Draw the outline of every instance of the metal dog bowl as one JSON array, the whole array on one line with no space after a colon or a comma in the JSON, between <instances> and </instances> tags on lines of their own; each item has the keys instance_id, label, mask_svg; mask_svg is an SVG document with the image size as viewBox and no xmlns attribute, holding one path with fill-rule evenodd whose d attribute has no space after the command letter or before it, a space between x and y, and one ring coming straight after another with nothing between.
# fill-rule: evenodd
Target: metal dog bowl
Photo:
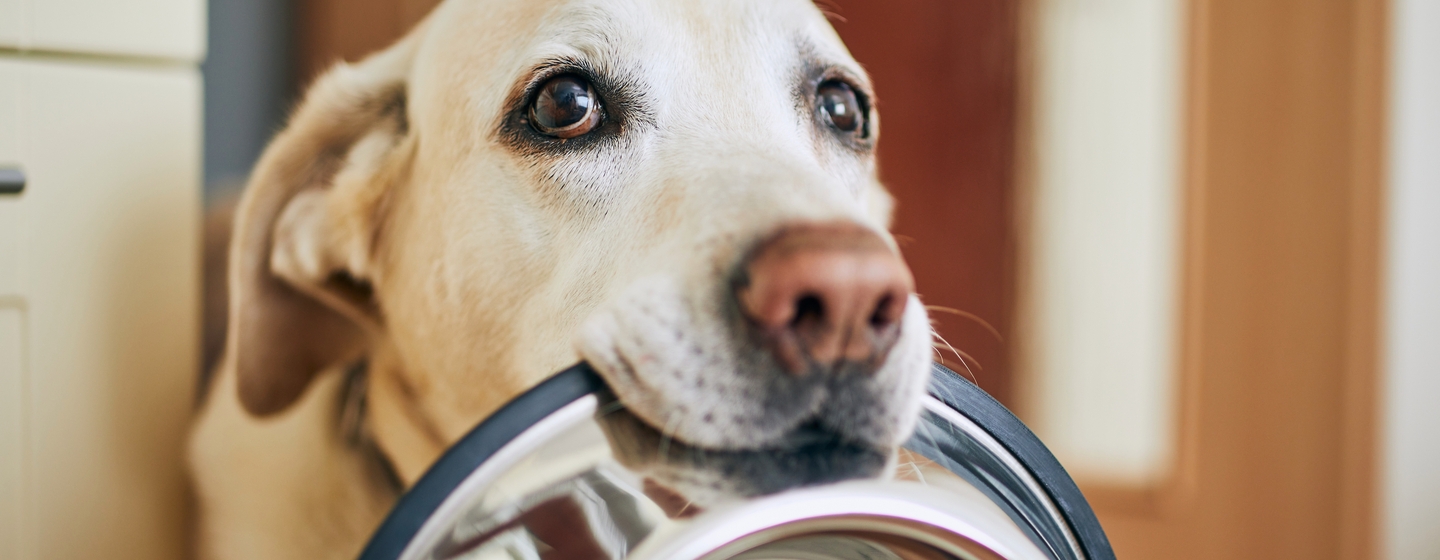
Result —
<instances>
[{"instance_id":1,"label":"metal dog bowl","mask_svg":"<svg viewBox=\"0 0 1440 560\"><path fill-rule=\"evenodd\" d=\"M920 425L896 458L831 442L787 452L716 452L688 448L664 438L622 410L596 373L583 363L553 377L500 410L451 448L399 502L363 552L361 560L581 560L604 559L663 560L733 559L746 560L1114 559L1106 536L1081 493L1056 460L1023 424L984 392L942 366L936 365Z\"/></svg>"}]
</instances>

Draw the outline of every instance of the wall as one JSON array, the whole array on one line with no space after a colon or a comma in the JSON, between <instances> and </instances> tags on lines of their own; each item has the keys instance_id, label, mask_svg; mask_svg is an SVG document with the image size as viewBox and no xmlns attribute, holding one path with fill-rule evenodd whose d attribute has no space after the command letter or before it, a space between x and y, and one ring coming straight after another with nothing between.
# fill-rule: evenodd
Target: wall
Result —
<instances>
[{"instance_id":1,"label":"wall","mask_svg":"<svg viewBox=\"0 0 1440 560\"><path fill-rule=\"evenodd\" d=\"M205 107L205 145L204 160L207 194L212 196L243 183L258 156L282 122L292 93L290 62L290 24L292 5L288 0L209 0L209 18L208 56L203 64Z\"/></svg>"},{"instance_id":2,"label":"wall","mask_svg":"<svg viewBox=\"0 0 1440 560\"><path fill-rule=\"evenodd\" d=\"M881 123L878 157L881 179L897 199L894 230L916 280L918 294L930 310L935 331L944 339L935 356L1006 405L1013 406L1011 352L1015 274L1014 165L1016 118L1017 4L1012 0L835 0L828 3L838 17L832 18L835 28L874 81Z\"/></svg>"},{"instance_id":3,"label":"wall","mask_svg":"<svg viewBox=\"0 0 1440 560\"><path fill-rule=\"evenodd\" d=\"M1440 32L1440 2L1429 0L1393 0L1392 48L1389 251L1386 360L1387 370L1385 421L1383 540L1391 559L1440 558L1440 406L1435 402L1440 396Z\"/></svg>"}]
</instances>

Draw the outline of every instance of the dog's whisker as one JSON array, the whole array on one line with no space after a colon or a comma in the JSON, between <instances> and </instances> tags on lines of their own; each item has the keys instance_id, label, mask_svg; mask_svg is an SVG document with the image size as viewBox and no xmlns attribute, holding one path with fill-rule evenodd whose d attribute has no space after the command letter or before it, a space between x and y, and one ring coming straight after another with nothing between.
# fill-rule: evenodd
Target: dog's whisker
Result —
<instances>
[{"instance_id":1,"label":"dog's whisker","mask_svg":"<svg viewBox=\"0 0 1440 560\"><path fill-rule=\"evenodd\" d=\"M848 20L840 14L840 7L830 0L817 0L815 4L820 10L827 20L833 22L848 23Z\"/></svg>"},{"instance_id":2,"label":"dog's whisker","mask_svg":"<svg viewBox=\"0 0 1440 560\"><path fill-rule=\"evenodd\" d=\"M619 400L614 400L603 405L597 412L598 415L602 417L624 410L626 410L626 406Z\"/></svg>"},{"instance_id":3,"label":"dog's whisker","mask_svg":"<svg viewBox=\"0 0 1440 560\"><path fill-rule=\"evenodd\" d=\"M963 362L973 363L978 370L984 371L983 365L971 355L964 351L961 351L952 347L947 349L951 350L955 357ZM937 342L932 342L932 347L938 352L940 348L944 348L947 346L943 343ZM942 359L941 361L946 361Z\"/></svg>"},{"instance_id":4,"label":"dog's whisker","mask_svg":"<svg viewBox=\"0 0 1440 560\"><path fill-rule=\"evenodd\" d=\"M670 444L673 438L673 435L678 428L678 424L682 419L680 415L672 410L661 432L660 442L658 448L659 457L665 459L669 457Z\"/></svg>"},{"instance_id":5,"label":"dog's whisker","mask_svg":"<svg viewBox=\"0 0 1440 560\"><path fill-rule=\"evenodd\" d=\"M942 346L950 350L962 363L966 362L973 363L980 371L984 371L983 365L975 358L966 352L959 350L945 340L932 325L931 330L932 337L941 341L938 343L932 342L932 347L938 350Z\"/></svg>"},{"instance_id":6,"label":"dog's whisker","mask_svg":"<svg viewBox=\"0 0 1440 560\"><path fill-rule=\"evenodd\" d=\"M917 427L913 437L920 439L928 445L935 445L935 439L931 433L929 428L922 422L920 426ZM910 459L910 464L914 465L914 460Z\"/></svg>"},{"instance_id":7,"label":"dog's whisker","mask_svg":"<svg viewBox=\"0 0 1440 560\"><path fill-rule=\"evenodd\" d=\"M965 369L970 375L971 380L978 388L980 385L976 375L966 362L961 352L957 350L941 335L936 330L932 328L932 335L943 343L952 351L961 362ZM977 361L977 366L979 365Z\"/></svg>"},{"instance_id":8,"label":"dog's whisker","mask_svg":"<svg viewBox=\"0 0 1440 560\"><path fill-rule=\"evenodd\" d=\"M987 321L975 314L957 309L938 305L925 305L926 311L946 313L969 319L983 327L987 330L1000 342L1004 343L1004 338L998 330Z\"/></svg>"},{"instance_id":9,"label":"dog's whisker","mask_svg":"<svg viewBox=\"0 0 1440 560\"><path fill-rule=\"evenodd\" d=\"M937 360L940 364L953 371L958 372L966 370L965 361L957 362L950 359L942 358Z\"/></svg>"},{"instance_id":10,"label":"dog's whisker","mask_svg":"<svg viewBox=\"0 0 1440 560\"><path fill-rule=\"evenodd\" d=\"M920 467L918 463L912 460L906 462L906 465L912 474L921 484L928 485L928 481L925 479L923 470Z\"/></svg>"}]
</instances>

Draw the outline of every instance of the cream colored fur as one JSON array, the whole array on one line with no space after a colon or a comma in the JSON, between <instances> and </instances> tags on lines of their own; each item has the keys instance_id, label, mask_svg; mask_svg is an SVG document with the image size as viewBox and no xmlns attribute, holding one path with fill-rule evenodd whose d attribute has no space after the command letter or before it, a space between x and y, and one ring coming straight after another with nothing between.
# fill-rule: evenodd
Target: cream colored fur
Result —
<instances>
[{"instance_id":1,"label":"cream colored fur","mask_svg":"<svg viewBox=\"0 0 1440 560\"><path fill-rule=\"evenodd\" d=\"M815 69L869 90L865 77L817 8L805 0L449 0L400 43L358 64L339 66L320 79L258 164L237 214L231 261L231 306L227 349L193 434L190 458L200 504L200 547L203 558L353 558L396 497L381 464L349 443L340 420L343 384L338 368L364 357L369 365L365 427L403 485L412 484L445 448L497 408L550 374L583 358L595 365L634 415L692 444L721 450L773 446L800 422L819 421L852 439L880 446L897 446L912 430L930 356L928 318L917 300L907 307L899 345L871 380L838 393L796 384L735 329L730 277L753 244L787 223L846 220L885 234L892 202L877 180L872 145L878 121L866 146L844 145L817 123L804 95ZM576 149L538 149L507 136L505 118L533 70L555 60L575 60L629 85L633 99L613 101L607 110L627 112L620 131L604 143Z\"/></svg>"}]
</instances>

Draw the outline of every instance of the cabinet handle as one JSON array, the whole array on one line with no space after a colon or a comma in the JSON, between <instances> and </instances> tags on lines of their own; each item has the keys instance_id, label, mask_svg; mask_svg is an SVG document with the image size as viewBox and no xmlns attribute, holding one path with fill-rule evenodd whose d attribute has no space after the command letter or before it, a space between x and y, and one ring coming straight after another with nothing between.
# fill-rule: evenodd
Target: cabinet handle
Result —
<instances>
[{"instance_id":1,"label":"cabinet handle","mask_svg":"<svg viewBox=\"0 0 1440 560\"><path fill-rule=\"evenodd\" d=\"M0 195L18 194L24 191L26 184L26 177L22 169L16 168L0 167Z\"/></svg>"}]
</instances>

